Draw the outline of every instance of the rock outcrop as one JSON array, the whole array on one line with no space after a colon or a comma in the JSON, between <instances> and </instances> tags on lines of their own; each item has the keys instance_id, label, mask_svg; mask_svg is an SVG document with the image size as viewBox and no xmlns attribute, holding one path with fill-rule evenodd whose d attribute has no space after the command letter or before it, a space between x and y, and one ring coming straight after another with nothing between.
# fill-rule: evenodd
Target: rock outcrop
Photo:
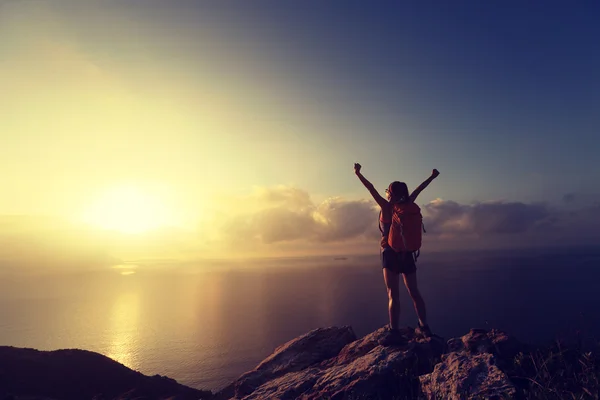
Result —
<instances>
[{"instance_id":1,"label":"rock outcrop","mask_svg":"<svg viewBox=\"0 0 600 400\"><path fill-rule=\"evenodd\" d=\"M392 333L386 328L382 328L357 340L349 327L337 328L318 329L292 340L279 348L253 370L246 373L226 388L214 396L219 400L296 399L308 400L325 399L457 399L500 399L513 398L519 393L506 371L513 366L515 356L526 349L523 345L505 333L497 330L472 330L462 337L451 339L447 342L436 336L429 338L416 337L413 328L404 328L398 333Z\"/></svg>"},{"instance_id":2,"label":"rock outcrop","mask_svg":"<svg viewBox=\"0 0 600 400\"><path fill-rule=\"evenodd\" d=\"M445 344L441 338L415 338L413 329L403 329L400 334L393 334L385 327L357 340L349 327L315 330L280 347L254 370L245 374L232 384L215 396L221 399L291 399L313 400L320 399L375 399L414 398L418 395L419 387L418 376L432 371L444 350ZM326 348L325 343L336 344L327 352L314 350ZM289 363L290 359L302 361ZM298 357L305 352L308 356ZM277 360L284 360L281 366Z\"/></svg>"}]
</instances>

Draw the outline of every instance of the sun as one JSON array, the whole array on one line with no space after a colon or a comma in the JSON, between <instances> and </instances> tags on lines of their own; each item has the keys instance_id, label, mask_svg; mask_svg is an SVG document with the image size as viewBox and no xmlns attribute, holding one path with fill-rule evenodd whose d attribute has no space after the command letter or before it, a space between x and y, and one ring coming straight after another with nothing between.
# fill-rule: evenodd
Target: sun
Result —
<instances>
[{"instance_id":1,"label":"sun","mask_svg":"<svg viewBox=\"0 0 600 400\"><path fill-rule=\"evenodd\" d=\"M122 187L110 190L95 200L84 213L83 218L84 222L102 229L119 231L123 233L136 234L146 232L169 225L173 222L173 216L168 207L161 201L160 197L133 187Z\"/></svg>"}]
</instances>

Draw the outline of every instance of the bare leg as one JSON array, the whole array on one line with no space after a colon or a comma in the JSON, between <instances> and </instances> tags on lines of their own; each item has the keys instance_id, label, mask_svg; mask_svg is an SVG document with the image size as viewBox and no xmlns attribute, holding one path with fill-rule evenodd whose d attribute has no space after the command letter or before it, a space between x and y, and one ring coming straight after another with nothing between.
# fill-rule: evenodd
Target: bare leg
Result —
<instances>
[{"instance_id":1,"label":"bare leg","mask_svg":"<svg viewBox=\"0 0 600 400\"><path fill-rule=\"evenodd\" d=\"M388 295L389 303L389 309L390 329L398 329L399 327L400 308L399 293L400 282L399 279L399 274L393 272L386 268L383 268L383 273Z\"/></svg>"},{"instance_id":2,"label":"bare leg","mask_svg":"<svg viewBox=\"0 0 600 400\"><path fill-rule=\"evenodd\" d=\"M403 274L404 283L413 301L416 313L419 319L419 323L423 326L427 326L426 308L425 303L418 289L416 272L408 274Z\"/></svg>"}]
</instances>

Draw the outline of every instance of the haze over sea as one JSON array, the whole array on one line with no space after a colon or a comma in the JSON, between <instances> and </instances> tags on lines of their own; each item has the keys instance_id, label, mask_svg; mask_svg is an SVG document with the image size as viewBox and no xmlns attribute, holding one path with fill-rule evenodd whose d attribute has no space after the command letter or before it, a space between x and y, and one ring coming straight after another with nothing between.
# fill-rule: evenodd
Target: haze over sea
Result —
<instances>
[{"instance_id":1,"label":"haze over sea","mask_svg":"<svg viewBox=\"0 0 600 400\"><path fill-rule=\"evenodd\" d=\"M341 258L325 257L256 260L251 262L208 262L193 264L124 265L113 270L28 277L4 277L0 282L0 344L41 349L79 348L100 352L144 373L167 375L186 385L214 390L222 387L254 366L281 344L312 329L335 325L351 325L357 335L361 336L387 323L387 297L376 255ZM523 341L546 343L559 336L572 338L575 330L583 330L586 335L600 338L600 315L597 290L599 278L600 248L587 247L550 250L516 250L465 252L424 252L419 261L419 281L428 305L431 324L437 333L447 338L460 335L474 327L505 329ZM402 291L402 324L415 326L416 318L407 294Z\"/></svg>"}]
</instances>

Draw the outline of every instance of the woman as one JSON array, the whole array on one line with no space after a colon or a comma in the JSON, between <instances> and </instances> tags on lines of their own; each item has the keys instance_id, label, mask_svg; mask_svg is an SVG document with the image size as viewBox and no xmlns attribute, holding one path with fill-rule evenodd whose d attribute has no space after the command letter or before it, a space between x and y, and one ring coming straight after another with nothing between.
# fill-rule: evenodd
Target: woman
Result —
<instances>
[{"instance_id":1,"label":"woman","mask_svg":"<svg viewBox=\"0 0 600 400\"><path fill-rule=\"evenodd\" d=\"M431 336L431 331L427 323L425 303L418 289L415 259L412 253L408 254L396 253L388 244L388 237L392 221L393 205L397 203L414 202L420 193L424 189L440 174L435 168L431 176L409 195L407 185L403 182L393 181L385 191L386 199L381 196L374 187L361 173L361 165L357 163L353 166L355 173L363 184L369 191L381 209L379 220L380 229L382 233L381 248L381 256L384 279L387 289L389 301L389 326L392 331L398 331L399 318L400 314L399 293L400 284L399 278L402 273L404 283L413 301L418 320L418 326L415 330L415 334L427 337Z\"/></svg>"}]
</instances>

